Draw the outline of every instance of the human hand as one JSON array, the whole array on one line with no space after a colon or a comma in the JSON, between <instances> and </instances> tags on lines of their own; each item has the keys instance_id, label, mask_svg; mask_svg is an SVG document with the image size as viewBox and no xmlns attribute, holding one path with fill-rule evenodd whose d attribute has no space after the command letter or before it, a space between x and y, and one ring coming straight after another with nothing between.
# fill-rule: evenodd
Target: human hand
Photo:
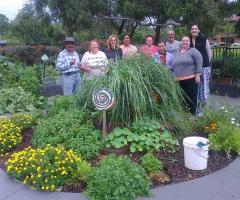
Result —
<instances>
[{"instance_id":1,"label":"human hand","mask_svg":"<svg viewBox=\"0 0 240 200\"><path fill-rule=\"evenodd\" d=\"M70 65L74 65L76 61L77 60L73 59L70 61Z\"/></svg>"},{"instance_id":2,"label":"human hand","mask_svg":"<svg viewBox=\"0 0 240 200\"><path fill-rule=\"evenodd\" d=\"M199 84L200 82L200 76L198 75L196 75L195 80L196 84Z\"/></svg>"}]
</instances>

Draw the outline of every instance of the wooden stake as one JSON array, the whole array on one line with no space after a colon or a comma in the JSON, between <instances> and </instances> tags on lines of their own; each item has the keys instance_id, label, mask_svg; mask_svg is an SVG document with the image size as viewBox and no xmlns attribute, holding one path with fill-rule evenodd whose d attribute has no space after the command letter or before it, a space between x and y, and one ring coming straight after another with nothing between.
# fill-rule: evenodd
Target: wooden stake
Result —
<instances>
[{"instance_id":1,"label":"wooden stake","mask_svg":"<svg viewBox=\"0 0 240 200\"><path fill-rule=\"evenodd\" d=\"M107 133L107 125L106 114L106 110L103 110L103 136L105 137Z\"/></svg>"}]
</instances>

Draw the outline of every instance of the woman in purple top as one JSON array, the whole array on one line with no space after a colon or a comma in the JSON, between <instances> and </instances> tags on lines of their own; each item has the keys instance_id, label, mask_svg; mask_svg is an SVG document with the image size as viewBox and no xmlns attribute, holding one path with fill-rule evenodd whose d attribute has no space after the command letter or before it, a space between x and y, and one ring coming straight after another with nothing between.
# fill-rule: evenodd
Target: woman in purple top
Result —
<instances>
[{"instance_id":1,"label":"woman in purple top","mask_svg":"<svg viewBox=\"0 0 240 200\"><path fill-rule=\"evenodd\" d=\"M110 35L107 41L107 48L104 49L104 52L109 60L114 60L114 61L118 58L122 58L123 54L123 52L119 45L119 40L117 35Z\"/></svg>"}]
</instances>

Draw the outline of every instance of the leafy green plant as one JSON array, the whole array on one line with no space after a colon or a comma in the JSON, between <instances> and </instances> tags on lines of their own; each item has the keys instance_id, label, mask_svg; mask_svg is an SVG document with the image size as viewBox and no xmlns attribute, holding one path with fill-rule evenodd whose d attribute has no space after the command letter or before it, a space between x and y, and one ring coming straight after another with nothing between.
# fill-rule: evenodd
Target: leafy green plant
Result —
<instances>
[{"instance_id":1,"label":"leafy green plant","mask_svg":"<svg viewBox=\"0 0 240 200\"><path fill-rule=\"evenodd\" d=\"M4 113L7 112L11 113L27 111L31 111L35 109L35 104L37 100L37 98L30 93L25 92L21 87L15 87L17 88L4 89L0 90L0 113Z\"/></svg>"},{"instance_id":2,"label":"leafy green plant","mask_svg":"<svg viewBox=\"0 0 240 200\"><path fill-rule=\"evenodd\" d=\"M175 151L177 142L177 140L172 137L171 133L162 127L160 123L155 120L153 120L149 118L143 118L134 122L132 128L133 126L132 132L139 137L133 137L133 140L131 144L130 149L131 152L142 151L155 151L160 149L165 150L171 151Z\"/></svg>"},{"instance_id":3,"label":"leafy green plant","mask_svg":"<svg viewBox=\"0 0 240 200\"><path fill-rule=\"evenodd\" d=\"M117 127L109 134L107 136L104 140L105 144L105 146L109 148L110 147L121 148L129 144L130 141L131 143L136 135L131 132L128 128L121 128Z\"/></svg>"},{"instance_id":4,"label":"leafy green plant","mask_svg":"<svg viewBox=\"0 0 240 200\"><path fill-rule=\"evenodd\" d=\"M98 200L132 200L139 196L149 196L149 187L150 183L145 171L142 167L137 164L132 162L129 158L125 157L117 157L112 155L103 160L99 164L99 166L94 169L90 175L88 181L86 193L91 199Z\"/></svg>"},{"instance_id":5,"label":"leafy green plant","mask_svg":"<svg viewBox=\"0 0 240 200\"><path fill-rule=\"evenodd\" d=\"M148 153L144 155L141 159L141 163L142 167L146 170L147 173L157 174L158 173L161 171L163 171L163 163L159 160L156 158L155 157L152 153Z\"/></svg>"},{"instance_id":6,"label":"leafy green plant","mask_svg":"<svg viewBox=\"0 0 240 200\"><path fill-rule=\"evenodd\" d=\"M92 95L95 90L107 86L114 94L116 101L114 107L110 109L108 113L110 122L117 122L130 126L133 121L137 118L145 116L148 116L152 118L157 118L163 122L171 122L178 116L184 117L182 114L182 96L180 88L167 69L155 63L152 59L139 56L134 58L118 60L114 63L109 65L108 72L106 76L97 77L93 80L83 82L82 87L78 94L78 101L80 105L85 105L89 108L93 108L92 99ZM180 123L175 125L181 126Z\"/></svg>"},{"instance_id":7,"label":"leafy green plant","mask_svg":"<svg viewBox=\"0 0 240 200\"><path fill-rule=\"evenodd\" d=\"M16 153L14 153L6 163L7 173L25 184L30 185L40 190L47 190L52 191L57 189L61 186L68 180L72 178L72 175L77 176L79 181L86 181L91 169L90 165L81 159L76 153L71 150L68 151L61 147L54 148L49 146L43 149L33 149L30 147Z\"/></svg>"},{"instance_id":8,"label":"leafy green plant","mask_svg":"<svg viewBox=\"0 0 240 200\"><path fill-rule=\"evenodd\" d=\"M63 145L67 149L72 149L76 152L80 154L85 159L90 159L94 158L99 155L99 149L102 144L100 131L96 130L91 120L91 113L85 110L73 109L67 111L62 110L57 114L44 120L40 121L33 136L32 141L33 145L39 147L44 147L48 144L51 144L53 146L58 146L59 144Z\"/></svg>"},{"instance_id":9,"label":"leafy green plant","mask_svg":"<svg viewBox=\"0 0 240 200\"><path fill-rule=\"evenodd\" d=\"M31 127L35 124L36 124L36 121L35 120L31 115L27 114L15 114L13 115L12 115L10 119L11 119L12 122L16 125L20 127L22 127L22 129L30 128Z\"/></svg>"},{"instance_id":10,"label":"leafy green plant","mask_svg":"<svg viewBox=\"0 0 240 200\"><path fill-rule=\"evenodd\" d=\"M68 96L58 96L54 99L53 104L48 111L49 116L52 116L58 113L59 113L59 111L63 109L63 110L67 110L71 108L75 107L74 100L74 96L72 95Z\"/></svg>"}]
</instances>

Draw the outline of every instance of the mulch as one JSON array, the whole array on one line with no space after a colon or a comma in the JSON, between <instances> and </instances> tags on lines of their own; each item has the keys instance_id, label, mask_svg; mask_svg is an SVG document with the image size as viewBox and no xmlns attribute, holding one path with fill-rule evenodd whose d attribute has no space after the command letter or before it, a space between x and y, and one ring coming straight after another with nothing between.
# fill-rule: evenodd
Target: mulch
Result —
<instances>
[{"instance_id":1,"label":"mulch","mask_svg":"<svg viewBox=\"0 0 240 200\"><path fill-rule=\"evenodd\" d=\"M161 151L155 154L156 157L163 162L165 172L171 177L171 181L167 184L173 184L195 179L212 173L218 170L227 166L237 157L236 153L231 154L231 156L227 155L222 152L215 152L211 151L209 152L208 165L205 170L193 170L187 169L184 165L184 154L182 142L180 144L176 152L173 153L165 151ZM26 129L23 134L23 142L16 148L10 152L7 156L0 158L0 168L5 170L6 168L4 164L12 153L20 151L27 147L31 145L31 138L33 133L33 129ZM69 185L64 185L61 191L70 192L82 192L84 185L75 186L73 187ZM142 154L138 153L130 154L131 159L136 162L138 162ZM95 166L100 159L98 158L90 162ZM166 185L166 183L161 183L160 185ZM104 158L104 156L101 157Z\"/></svg>"}]
</instances>

